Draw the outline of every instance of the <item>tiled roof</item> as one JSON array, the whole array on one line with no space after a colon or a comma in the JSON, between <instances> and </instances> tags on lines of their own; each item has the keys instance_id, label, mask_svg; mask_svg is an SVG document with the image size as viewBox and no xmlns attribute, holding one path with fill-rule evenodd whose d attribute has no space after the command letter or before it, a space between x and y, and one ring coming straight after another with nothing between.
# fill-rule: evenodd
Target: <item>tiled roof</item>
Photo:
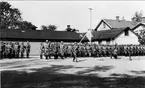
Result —
<instances>
[{"instance_id":1,"label":"tiled roof","mask_svg":"<svg viewBox=\"0 0 145 88\"><path fill-rule=\"evenodd\" d=\"M93 36L93 40L109 40L113 39L117 37L117 35L121 34L126 28L118 28L120 29L116 28L115 29L109 30L98 31L94 31L92 32Z\"/></svg>"},{"instance_id":2,"label":"tiled roof","mask_svg":"<svg viewBox=\"0 0 145 88\"><path fill-rule=\"evenodd\" d=\"M120 20L119 21L117 20L107 19L103 19L104 21L108 23L111 27L112 28L123 28L128 27L132 28L136 25L135 24L134 25L132 21Z\"/></svg>"},{"instance_id":3,"label":"tiled roof","mask_svg":"<svg viewBox=\"0 0 145 88\"><path fill-rule=\"evenodd\" d=\"M92 31L92 36L93 34L92 41L106 40L111 40L112 39L113 40L117 37L125 30L130 30L130 28L128 27L126 28L114 28L110 30L94 31ZM88 40L86 36L84 40ZM83 36L85 34L84 32Z\"/></svg>"}]
</instances>

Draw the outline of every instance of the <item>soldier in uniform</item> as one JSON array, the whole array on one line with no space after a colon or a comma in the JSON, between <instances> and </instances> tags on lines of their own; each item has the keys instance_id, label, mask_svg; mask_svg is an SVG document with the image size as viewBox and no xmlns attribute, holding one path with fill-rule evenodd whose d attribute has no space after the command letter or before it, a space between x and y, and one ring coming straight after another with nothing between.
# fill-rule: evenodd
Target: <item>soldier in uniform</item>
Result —
<instances>
[{"instance_id":1,"label":"soldier in uniform","mask_svg":"<svg viewBox=\"0 0 145 88\"><path fill-rule=\"evenodd\" d=\"M21 58L23 58L24 57L25 47L24 43L22 42L20 46L20 48Z\"/></svg>"},{"instance_id":2,"label":"soldier in uniform","mask_svg":"<svg viewBox=\"0 0 145 88\"><path fill-rule=\"evenodd\" d=\"M73 45L72 50L73 62L78 62L77 57L77 50L78 48L77 43L73 43L75 44Z\"/></svg>"},{"instance_id":3,"label":"soldier in uniform","mask_svg":"<svg viewBox=\"0 0 145 88\"><path fill-rule=\"evenodd\" d=\"M15 58L15 43L11 43L11 58Z\"/></svg>"},{"instance_id":4,"label":"soldier in uniform","mask_svg":"<svg viewBox=\"0 0 145 88\"><path fill-rule=\"evenodd\" d=\"M17 41L14 46L15 54L15 58L18 58L19 56L19 51L18 53L19 49L19 46Z\"/></svg>"},{"instance_id":5,"label":"soldier in uniform","mask_svg":"<svg viewBox=\"0 0 145 88\"><path fill-rule=\"evenodd\" d=\"M60 55L63 60L64 56L64 45L62 40L59 47L60 47L59 50L60 48L59 52L60 50Z\"/></svg>"},{"instance_id":6,"label":"soldier in uniform","mask_svg":"<svg viewBox=\"0 0 145 88\"><path fill-rule=\"evenodd\" d=\"M68 46L68 57L72 57L72 51L71 53L72 47L72 45L70 43Z\"/></svg>"},{"instance_id":7,"label":"soldier in uniform","mask_svg":"<svg viewBox=\"0 0 145 88\"><path fill-rule=\"evenodd\" d=\"M10 60L12 55L11 48L11 42L9 42L8 44L7 42L6 49L6 55Z\"/></svg>"},{"instance_id":8,"label":"soldier in uniform","mask_svg":"<svg viewBox=\"0 0 145 88\"><path fill-rule=\"evenodd\" d=\"M116 60L117 58L117 47L115 47L113 51L113 55Z\"/></svg>"},{"instance_id":9,"label":"soldier in uniform","mask_svg":"<svg viewBox=\"0 0 145 88\"><path fill-rule=\"evenodd\" d=\"M59 50L59 46L58 43L54 43L54 59L58 59Z\"/></svg>"},{"instance_id":10,"label":"soldier in uniform","mask_svg":"<svg viewBox=\"0 0 145 88\"><path fill-rule=\"evenodd\" d=\"M3 58L2 51L3 42L0 41L0 59L2 59Z\"/></svg>"},{"instance_id":11,"label":"soldier in uniform","mask_svg":"<svg viewBox=\"0 0 145 88\"><path fill-rule=\"evenodd\" d=\"M48 40L46 40L46 43L44 47L45 47L45 58L48 59L49 53L49 47L50 43L49 45Z\"/></svg>"},{"instance_id":12,"label":"soldier in uniform","mask_svg":"<svg viewBox=\"0 0 145 88\"><path fill-rule=\"evenodd\" d=\"M30 51L31 47L30 43L27 41L27 43L25 47L26 47L26 57L29 58Z\"/></svg>"},{"instance_id":13,"label":"soldier in uniform","mask_svg":"<svg viewBox=\"0 0 145 88\"><path fill-rule=\"evenodd\" d=\"M128 45L128 52L129 60L133 60L131 58L132 48L131 50L131 45Z\"/></svg>"},{"instance_id":14,"label":"soldier in uniform","mask_svg":"<svg viewBox=\"0 0 145 88\"><path fill-rule=\"evenodd\" d=\"M1 47L0 51L1 55L1 59L5 58L5 43L3 42L1 42L1 46L0 49Z\"/></svg>"},{"instance_id":15,"label":"soldier in uniform","mask_svg":"<svg viewBox=\"0 0 145 88\"><path fill-rule=\"evenodd\" d=\"M42 42L40 45L40 59L42 59L45 51L45 48Z\"/></svg>"}]
</instances>

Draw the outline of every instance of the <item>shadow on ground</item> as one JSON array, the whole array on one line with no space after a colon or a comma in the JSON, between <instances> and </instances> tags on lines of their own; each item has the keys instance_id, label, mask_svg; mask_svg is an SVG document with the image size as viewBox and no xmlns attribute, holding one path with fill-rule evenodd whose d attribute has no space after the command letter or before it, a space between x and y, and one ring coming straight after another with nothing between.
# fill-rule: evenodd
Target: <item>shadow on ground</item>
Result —
<instances>
[{"instance_id":1,"label":"shadow on ground","mask_svg":"<svg viewBox=\"0 0 145 88\"><path fill-rule=\"evenodd\" d=\"M94 71L106 71L112 68L112 66L101 66L103 67L97 66L95 67L89 71L85 71L81 73L75 75L69 74L62 74L57 72L60 70L72 68L74 67L70 65L66 66L62 65L53 65L50 67L46 67L38 69L30 69L36 71L31 73L16 71L2 71L1 74L1 78L2 78L1 82L2 88L145 88L145 79L144 77L130 76L122 76L118 78L118 77L115 76L121 75L123 74L111 74L115 77L102 77L90 75L80 75L87 72Z\"/></svg>"}]
</instances>

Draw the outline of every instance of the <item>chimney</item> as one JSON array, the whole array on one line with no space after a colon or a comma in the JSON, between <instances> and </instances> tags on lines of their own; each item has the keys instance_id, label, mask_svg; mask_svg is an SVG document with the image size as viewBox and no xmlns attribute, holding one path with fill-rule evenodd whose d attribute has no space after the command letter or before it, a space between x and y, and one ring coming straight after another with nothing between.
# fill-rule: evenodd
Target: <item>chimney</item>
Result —
<instances>
[{"instance_id":1,"label":"chimney","mask_svg":"<svg viewBox=\"0 0 145 88\"><path fill-rule=\"evenodd\" d=\"M116 20L119 21L119 16L116 16Z\"/></svg>"}]
</instances>

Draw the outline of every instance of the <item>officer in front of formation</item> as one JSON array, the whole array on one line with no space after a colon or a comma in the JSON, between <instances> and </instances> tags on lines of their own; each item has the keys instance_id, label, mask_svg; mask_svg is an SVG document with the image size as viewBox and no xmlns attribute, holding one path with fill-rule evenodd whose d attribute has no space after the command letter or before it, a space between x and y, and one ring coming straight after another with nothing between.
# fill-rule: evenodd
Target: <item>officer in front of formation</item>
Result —
<instances>
[{"instance_id":1,"label":"officer in front of formation","mask_svg":"<svg viewBox=\"0 0 145 88\"><path fill-rule=\"evenodd\" d=\"M73 46L72 45L72 50L73 62L78 62L77 57L78 46L76 42L75 42Z\"/></svg>"}]
</instances>

